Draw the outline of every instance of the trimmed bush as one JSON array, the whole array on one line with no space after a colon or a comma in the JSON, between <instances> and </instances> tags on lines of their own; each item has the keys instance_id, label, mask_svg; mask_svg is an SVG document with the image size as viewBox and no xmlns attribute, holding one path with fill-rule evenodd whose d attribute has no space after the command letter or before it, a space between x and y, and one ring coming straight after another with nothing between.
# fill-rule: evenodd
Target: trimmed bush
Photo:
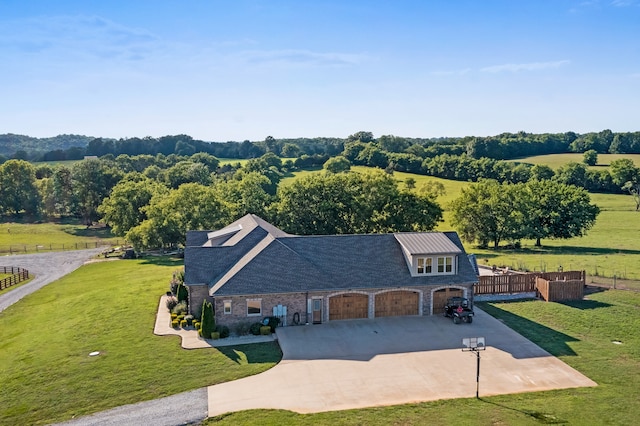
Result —
<instances>
[{"instance_id":1,"label":"trimmed bush","mask_svg":"<svg viewBox=\"0 0 640 426\"><path fill-rule=\"evenodd\" d=\"M200 329L200 322L198 321L193 321L192 325L193 323L193 325L196 329Z\"/></svg>"},{"instance_id":2,"label":"trimmed bush","mask_svg":"<svg viewBox=\"0 0 640 426\"><path fill-rule=\"evenodd\" d=\"M247 322L240 322L242 323L237 323L234 327L234 333L239 336L243 336L249 334L250 332L251 323Z\"/></svg>"},{"instance_id":3,"label":"trimmed bush","mask_svg":"<svg viewBox=\"0 0 640 426\"><path fill-rule=\"evenodd\" d=\"M258 322L251 324L251 325L249 329L250 333L254 335L260 335L260 329L262 326L262 324Z\"/></svg>"},{"instance_id":4,"label":"trimmed bush","mask_svg":"<svg viewBox=\"0 0 640 426\"><path fill-rule=\"evenodd\" d=\"M177 314L173 313L169 314L171 315L171 318L172 320L177 319Z\"/></svg>"},{"instance_id":5,"label":"trimmed bush","mask_svg":"<svg viewBox=\"0 0 640 426\"><path fill-rule=\"evenodd\" d=\"M166 307L167 307L169 311L173 311L173 310L176 306L178 303L178 302L177 298L173 296L169 296L166 300Z\"/></svg>"},{"instance_id":6,"label":"trimmed bush","mask_svg":"<svg viewBox=\"0 0 640 426\"><path fill-rule=\"evenodd\" d=\"M218 332L220 336L220 338L225 338L229 337L230 333L229 327L222 325L224 326L218 326L220 325L216 326L216 332Z\"/></svg>"},{"instance_id":7,"label":"trimmed bush","mask_svg":"<svg viewBox=\"0 0 640 426\"><path fill-rule=\"evenodd\" d=\"M176 318L176 320L172 320L171 323L172 327L174 328L178 328L179 324L179 322Z\"/></svg>"},{"instance_id":8,"label":"trimmed bush","mask_svg":"<svg viewBox=\"0 0 640 426\"><path fill-rule=\"evenodd\" d=\"M268 326L261 326L260 329L260 335L270 335L271 333L271 328Z\"/></svg>"},{"instance_id":9,"label":"trimmed bush","mask_svg":"<svg viewBox=\"0 0 640 426\"><path fill-rule=\"evenodd\" d=\"M267 324L270 328L272 333L275 332L276 327L280 324L280 319L277 317L271 316L266 318L267 322Z\"/></svg>"},{"instance_id":10,"label":"trimmed bush","mask_svg":"<svg viewBox=\"0 0 640 426\"><path fill-rule=\"evenodd\" d=\"M187 315L183 318L187 321L187 325L190 326L191 326L194 320L194 319L193 315Z\"/></svg>"},{"instance_id":11,"label":"trimmed bush","mask_svg":"<svg viewBox=\"0 0 640 426\"><path fill-rule=\"evenodd\" d=\"M188 312L188 307L186 301L182 301L177 303L175 307L173 308L172 312L177 314L178 315L182 314L183 316L187 314Z\"/></svg>"},{"instance_id":12,"label":"trimmed bush","mask_svg":"<svg viewBox=\"0 0 640 426\"><path fill-rule=\"evenodd\" d=\"M180 322L180 326L183 328L187 327L187 321L184 319L183 318Z\"/></svg>"},{"instance_id":13,"label":"trimmed bush","mask_svg":"<svg viewBox=\"0 0 640 426\"><path fill-rule=\"evenodd\" d=\"M211 339L212 339L216 340L220 338L220 333L218 332L212 332L211 335Z\"/></svg>"},{"instance_id":14,"label":"trimmed bush","mask_svg":"<svg viewBox=\"0 0 640 426\"><path fill-rule=\"evenodd\" d=\"M214 333L216 324L215 323L213 308L211 303L206 300L203 301L202 309L201 322L202 332L203 336L210 336L213 331Z\"/></svg>"},{"instance_id":15,"label":"trimmed bush","mask_svg":"<svg viewBox=\"0 0 640 426\"><path fill-rule=\"evenodd\" d=\"M184 314L179 314L177 317L177 319L181 321L182 320L186 317L185 316Z\"/></svg>"},{"instance_id":16,"label":"trimmed bush","mask_svg":"<svg viewBox=\"0 0 640 426\"><path fill-rule=\"evenodd\" d=\"M198 329L198 336L201 337L202 337L202 330L200 329Z\"/></svg>"}]
</instances>

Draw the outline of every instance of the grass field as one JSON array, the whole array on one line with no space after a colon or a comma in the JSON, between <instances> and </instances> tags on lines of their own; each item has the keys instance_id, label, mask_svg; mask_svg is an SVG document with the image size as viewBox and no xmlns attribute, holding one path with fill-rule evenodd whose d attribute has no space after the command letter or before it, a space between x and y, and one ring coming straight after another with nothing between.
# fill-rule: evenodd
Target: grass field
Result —
<instances>
[{"instance_id":1,"label":"grass field","mask_svg":"<svg viewBox=\"0 0 640 426\"><path fill-rule=\"evenodd\" d=\"M508 161L515 161L523 163L538 164L542 164L550 166L554 170L569 162L576 162L581 163L583 160L584 154L580 153L566 153L562 154L554 154L526 157ZM598 161L596 165L589 168L598 169L608 167L613 160L627 158L633 160L636 166L640 166L640 154L598 154Z\"/></svg>"},{"instance_id":2,"label":"grass field","mask_svg":"<svg viewBox=\"0 0 640 426\"><path fill-rule=\"evenodd\" d=\"M0 223L0 253L31 253L39 251L91 248L103 244L119 244L124 242L123 238L118 239L112 236L108 228L88 228L75 220L66 220L61 222L49 223L27 223L5 222Z\"/></svg>"},{"instance_id":3,"label":"grass field","mask_svg":"<svg viewBox=\"0 0 640 426\"><path fill-rule=\"evenodd\" d=\"M122 405L169 395L258 373L271 367L281 359L281 353L276 343L248 345L216 349L183 350L177 336L154 336L153 331L159 298L167 289L172 273L183 262L164 258L142 260L102 262L87 265L62 279L43 288L0 313L0 425L33 425L60 421ZM94 351L102 352L96 358L87 355Z\"/></svg>"},{"instance_id":4,"label":"grass field","mask_svg":"<svg viewBox=\"0 0 640 426\"><path fill-rule=\"evenodd\" d=\"M332 425L451 425L528 425L553 424L598 425L604 424L619 425L636 424L640 411L640 336L637 331L640 326L640 294L621 291L609 291L590 295L586 300L563 304L534 301L482 304L482 308L537 344L598 383L597 387L486 397L479 399L459 399L395 406L302 415L286 411L268 410L254 410L231 414L206 420L205 425L304 425L309 424ZM482 376L480 388L483 380L492 380ZM491 345L489 335L486 344Z\"/></svg>"}]
</instances>

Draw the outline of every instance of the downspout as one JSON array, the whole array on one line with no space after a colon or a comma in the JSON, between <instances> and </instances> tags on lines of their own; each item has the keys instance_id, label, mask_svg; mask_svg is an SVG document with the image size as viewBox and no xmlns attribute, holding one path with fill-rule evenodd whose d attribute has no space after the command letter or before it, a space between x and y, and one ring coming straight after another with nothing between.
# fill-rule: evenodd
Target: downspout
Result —
<instances>
[{"instance_id":1,"label":"downspout","mask_svg":"<svg viewBox=\"0 0 640 426\"><path fill-rule=\"evenodd\" d=\"M308 291L304 294L306 294L305 301L305 324L307 324L309 323L308 319L309 313L309 304Z\"/></svg>"}]
</instances>

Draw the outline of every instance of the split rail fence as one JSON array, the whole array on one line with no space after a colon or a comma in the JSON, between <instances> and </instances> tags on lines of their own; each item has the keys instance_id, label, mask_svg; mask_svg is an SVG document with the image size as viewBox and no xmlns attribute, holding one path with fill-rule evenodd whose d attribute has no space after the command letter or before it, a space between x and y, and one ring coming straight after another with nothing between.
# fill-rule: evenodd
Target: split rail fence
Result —
<instances>
[{"instance_id":1,"label":"split rail fence","mask_svg":"<svg viewBox=\"0 0 640 426\"><path fill-rule=\"evenodd\" d=\"M0 272L4 274L13 274L10 276L0 280L0 290L10 287L28 279L29 279L29 271L25 269L17 267L0 266Z\"/></svg>"}]
</instances>

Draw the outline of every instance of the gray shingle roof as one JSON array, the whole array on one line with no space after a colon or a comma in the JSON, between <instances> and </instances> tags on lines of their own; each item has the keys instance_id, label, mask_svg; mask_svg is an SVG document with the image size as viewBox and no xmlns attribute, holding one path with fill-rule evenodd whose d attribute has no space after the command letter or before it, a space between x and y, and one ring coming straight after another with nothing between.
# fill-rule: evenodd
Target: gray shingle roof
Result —
<instances>
[{"instance_id":1,"label":"gray shingle roof","mask_svg":"<svg viewBox=\"0 0 640 426\"><path fill-rule=\"evenodd\" d=\"M477 282L477 277L466 255L459 256L458 275L441 275L412 277L397 236L405 234L333 235L325 236L294 236L284 233L266 222L245 216L240 221L247 220L255 225L250 231L245 226L231 238L236 240L232 246L229 239L223 246L211 247L187 247L185 251L185 280L186 284L205 283L210 284L210 293L218 295L241 295L375 288L392 288L421 285L447 285ZM437 247L447 247L447 251L437 253L465 253L456 232L438 233Z\"/></svg>"}]
</instances>

